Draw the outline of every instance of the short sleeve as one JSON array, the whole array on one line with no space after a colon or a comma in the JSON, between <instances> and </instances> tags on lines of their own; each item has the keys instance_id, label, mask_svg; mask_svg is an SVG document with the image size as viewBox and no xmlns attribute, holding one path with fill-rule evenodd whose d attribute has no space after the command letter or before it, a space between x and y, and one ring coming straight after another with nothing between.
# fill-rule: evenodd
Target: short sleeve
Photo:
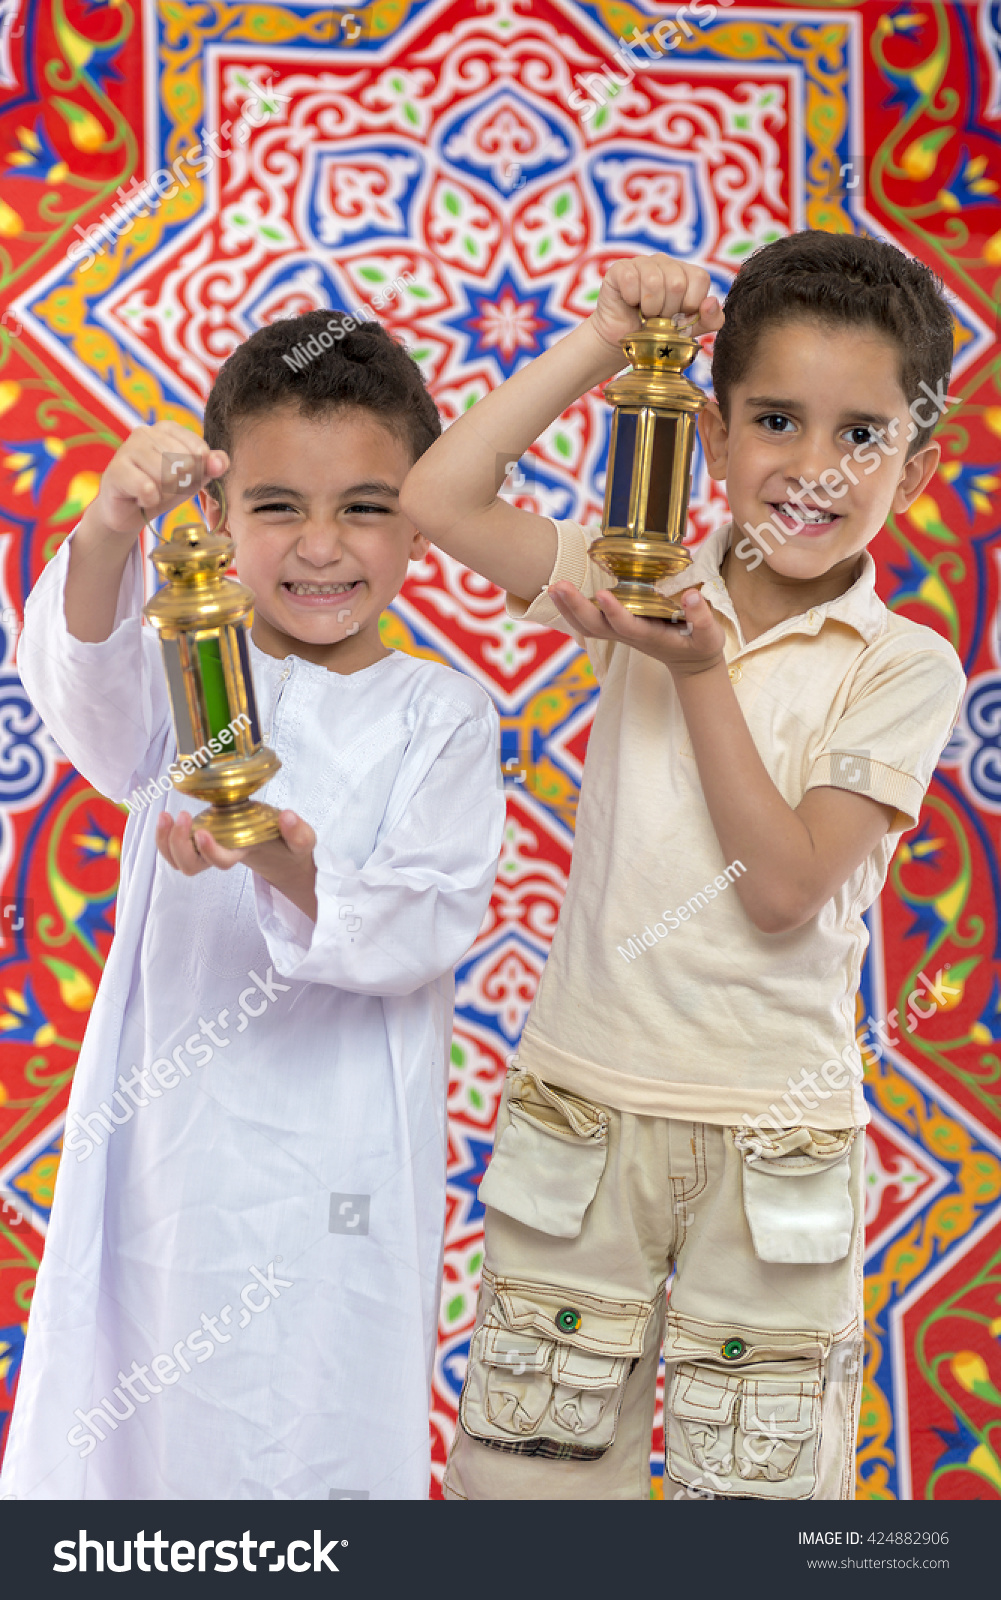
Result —
<instances>
[{"instance_id":1,"label":"short sleeve","mask_svg":"<svg viewBox=\"0 0 1001 1600\"><path fill-rule=\"evenodd\" d=\"M959 718L967 682L957 655L944 640L940 648L898 651L869 677L840 719L814 763L804 787L831 786L858 792L897 809L889 832L902 833L918 823L922 802L942 753Z\"/></svg>"},{"instance_id":2,"label":"short sleeve","mask_svg":"<svg viewBox=\"0 0 1001 1600\"><path fill-rule=\"evenodd\" d=\"M614 588L614 580L588 554L590 545L600 536L601 530L598 526L585 529L574 521L559 521L552 519L557 535L557 552L549 583L568 579L587 599L592 600L599 589ZM603 682L617 641L582 637L567 623L544 589L530 604L508 592L505 604L506 614L516 620L529 622L564 633L573 639L587 654L598 682Z\"/></svg>"}]
</instances>

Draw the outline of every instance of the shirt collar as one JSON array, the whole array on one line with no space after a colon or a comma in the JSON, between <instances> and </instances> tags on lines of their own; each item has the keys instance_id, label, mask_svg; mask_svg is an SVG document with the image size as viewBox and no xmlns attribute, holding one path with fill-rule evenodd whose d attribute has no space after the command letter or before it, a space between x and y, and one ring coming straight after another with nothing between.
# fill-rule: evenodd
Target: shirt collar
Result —
<instances>
[{"instance_id":1,"label":"shirt collar","mask_svg":"<svg viewBox=\"0 0 1001 1600\"><path fill-rule=\"evenodd\" d=\"M868 645L873 643L884 630L886 623L886 607L875 591L876 565L867 547L861 552L862 570L855 582L841 595L777 626L785 627L794 622L806 623L812 631L818 631L826 619L831 618L846 623L857 631ZM658 592L668 595L679 592L699 581L703 583L706 601L737 624L732 602L724 581L720 575L720 566L731 538L737 536L734 524L730 522L720 525L707 536L693 554L691 566L681 573L657 583Z\"/></svg>"}]
</instances>

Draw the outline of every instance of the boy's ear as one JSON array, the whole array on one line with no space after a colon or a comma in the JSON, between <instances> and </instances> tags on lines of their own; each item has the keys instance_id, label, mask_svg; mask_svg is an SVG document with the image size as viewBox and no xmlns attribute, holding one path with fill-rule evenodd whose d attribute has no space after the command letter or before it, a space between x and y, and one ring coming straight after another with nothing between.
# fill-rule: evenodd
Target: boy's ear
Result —
<instances>
[{"instance_id":1,"label":"boy's ear","mask_svg":"<svg viewBox=\"0 0 1001 1600\"><path fill-rule=\"evenodd\" d=\"M711 399L698 415L697 425L703 448L708 472L714 480L723 480L726 476L728 445L728 433L717 401Z\"/></svg>"},{"instance_id":2,"label":"boy's ear","mask_svg":"<svg viewBox=\"0 0 1001 1600\"><path fill-rule=\"evenodd\" d=\"M891 508L900 513L906 511L923 492L936 472L941 458L941 448L938 442L933 440L916 453L906 462L897 485Z\"/></svg>"},{"instance_id":3,"label":"boy's ear","mask_svg":"<svg viewBox=\"0 0 1001 1600\"><path fill-rule=\"evenodd\" d=\"M196 502L207 527L215 532L221 531L220 515L222 508L219 502L215 499L203 488L198 493Z\"/></svg>"},{"instance_id":4,"label":"boy's ear","mask_svg":"<svg viewBox=\"0 0 1001 1600\"><path fill-rule=\"evenodd\" d=\"M419 532L415 532L413 538L408 560L423 560L427 553L430 547L430 542L428 538Z\"/></svg>"}]
</instances>

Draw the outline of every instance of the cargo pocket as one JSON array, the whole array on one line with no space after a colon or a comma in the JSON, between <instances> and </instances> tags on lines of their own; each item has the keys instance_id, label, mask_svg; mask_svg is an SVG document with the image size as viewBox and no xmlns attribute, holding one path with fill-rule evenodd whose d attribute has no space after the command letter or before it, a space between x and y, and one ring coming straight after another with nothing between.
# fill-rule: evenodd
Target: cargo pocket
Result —
<instances>
[{"instance_id":1,"label":"cargo pocket","mask_svg":"<svg viewBox=\"0 0 1001 1600\"><path fill-rule=\"evenodd\" d=\"M555 1237L574 1238L580 1234L585 1212L593 1198L608 1156L608 1117L605 1111L564 1090L554 1088L530 1073L518 1073L511 1079L506 1106L510 1120L499 1137L478 1194L481 1201L530 1227Z\"/></svg>"},{"instance_id":2,"label":"cargo pocket","mask_svg":"<svg viewBox=\"0 0 1001 1600\"><path fill-rule=\"evenodd\" d=\"M471 1343L469 1366L459 1409L463 1429L478 1441L504 1451L556 1459L597 1460L613 1442L626 1379L641 1351L654 1303L608 1301L589 1294L509 1279L495 1279L486 1270L483 1277L495 1296Z\"/></svg>"},{"instance_id":3,"label":"cargo pocket","mask_svg":"<svg viewBox=\"0 0 1001 1600\"><path fill-rule=\"evenodd\" d=\"M828 1264L846 1258L850 1246L854 1217L850 1188L851 1149L857 1129L830 1132L799 1127L775 1134L743 1129L735 1131L734 1146L741 1155L744 1211L757 1257L764 1261L791 1264Z\"/></svg>"},{"instance_id":4,"label":"cargo pocket","mask_svg":"<svg viewBox=\"0 0 1001 1600\"><path fill-rule=\"evenodd\" d=\"M670 1316L664 1354L669 1373L665 1410L666 1471L674 1481L707 1495L773 1499L807 1499L816 1490L824 1352L830 1341L817 1334L775 1334L762 1330L697 1324L695 1332L684 1327L685 1319Z\"/></svg>"}]
</instances>

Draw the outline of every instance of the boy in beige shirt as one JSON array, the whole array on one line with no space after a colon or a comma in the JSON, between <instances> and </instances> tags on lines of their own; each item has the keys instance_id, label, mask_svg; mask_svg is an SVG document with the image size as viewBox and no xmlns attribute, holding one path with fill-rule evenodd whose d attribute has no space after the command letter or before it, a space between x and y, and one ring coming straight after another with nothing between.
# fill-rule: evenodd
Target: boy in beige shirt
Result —
<instances>
[{"instance_id":1,"label":"boy in beige shirt","mask_svg":"<svg viewBox=\"0 0 1001 1600\"><path fill-rule=\"evenodd\" d=\"M601 688L582 785L572 870L551 953L502 1096L494 1155L480 1191L487 1210L484 1277L445 1490L449 1498L646 1498L658 1355L666 1360L664 1498L851 1499L861 1374L864 1125L867 1121L854 1009L867 932L862 915L879 894L900 835L911 827L960 709L966 680L954 649L931 629L890 613L875 593L870 541L924 491L940 460L931 432L946 402L953 347L951 314L933 274L892 247L870 239L803 232L760 249L737 274L722 314L705 271L661 255L612 264L592 317L458 420L410 472L401 495L406 514L438 545L508 591L507 613L565 631L585 645ZM587 551L598 531L529 514L496 497L502 473L577 398L624 366L620 343L645 316L699 315L695 334L715 332L713 401L699 420L709 474L726 483L733 522L707 537L687 572L660 586L683 595L685 625L631 615Z\"/></svg>"}]
</instances>

